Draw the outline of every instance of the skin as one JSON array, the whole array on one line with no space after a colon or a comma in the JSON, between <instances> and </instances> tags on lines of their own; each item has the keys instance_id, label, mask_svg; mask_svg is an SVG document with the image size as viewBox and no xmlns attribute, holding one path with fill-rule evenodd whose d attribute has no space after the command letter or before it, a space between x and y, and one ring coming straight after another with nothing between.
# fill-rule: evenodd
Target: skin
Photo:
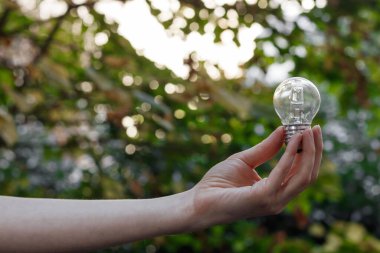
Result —
<instances>
[{"instance_id":1,"label":"skin","mask_svg":"<svg viewBox=\"0 0 380 253\"><path fill-rule=\"evenodd\" d=\"M196 186L186 192L154 199L118 200L73 200L0 197L0 252L84 252L161 235L189 232L206 228L216 224L228 223L236 220L280 213L287 203L317 179L322 155L322 136L320 127L317 126L293 137L280 160L267 178L260 178L256 168L273 157L282 148L284 136L284 127L277 128L269 137L259 144L251 148L235 154L211 168ZM297 153L298 145L302 145L302 153Z\"/></svg>"}]
</instances>

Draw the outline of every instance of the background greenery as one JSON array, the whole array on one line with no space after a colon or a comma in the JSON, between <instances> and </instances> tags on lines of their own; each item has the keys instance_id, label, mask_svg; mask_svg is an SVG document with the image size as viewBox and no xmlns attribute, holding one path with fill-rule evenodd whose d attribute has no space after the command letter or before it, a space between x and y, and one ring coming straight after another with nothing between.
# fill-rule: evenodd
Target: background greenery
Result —
<instances>
[{"instance_id":1,"label":"background greenery","mask_svg":"<svg viewBox=\"0 0 380 253\"><path fill-rule=\"evenodd\" d=\"M63 15L43 20L32 14L23 12L16 2L5 0L0 2L0 194L33 197L97 199L116 198L147 198L176 193L192 187L208 169L231 154L258 143L280 124L272 105L272 96L275 87L265 77L272 65L289 61L294 62L294 68L289 75L306 77L316 83L322 94L322 107L314 122L323 128L325 148L322 170L318 182L292 202L283 213L277 216L238 222L190 234L154 238L102 251L107 252L364 252L380 252L380 181L379 172L380 132L377 125L380 120L380 67L380 1L330 0L325 7L324 1L299 1L317 6L300 14L297 19L289 21L284 15L279 1L238 1L222 5L222 15L215 17L214 8L204 4L211 1L190 0L181 1L179 10L162 24L169 30L176 17L182 17L184 8L193 8L196 15L185 20L186 25L181 28L184 37L195 29L203 33L208 22L216 22L215 43L219 42L222 31L229 29L236 35L240 26L250 26L255 22L261 24L268 32L255 40L256 47L254 56L242 66L245 74L241 79L226 79L223 74L220 80L212 80L207 73L204 61L200 61L195 51L184 61L191 71L187 79L177 77L169 70L150 61L134 49L128 41L117 33L117 24L106 20L103 15L95 11L94 1L74 2L66 1L67 10ZM231 27L219 26L227 16L228 10L236 10L239 25ZM100 32L108 34L108 42L101 46L89 43ZM86 9L93 18L93 22L84 22L78 15L78 8ZM258 169L266 175L279 157ZM275 48L276 54L268 54L264 48L269 46ZM160 11L151 6L151 13L159 17Z\"/></svg>"}]
</instances>

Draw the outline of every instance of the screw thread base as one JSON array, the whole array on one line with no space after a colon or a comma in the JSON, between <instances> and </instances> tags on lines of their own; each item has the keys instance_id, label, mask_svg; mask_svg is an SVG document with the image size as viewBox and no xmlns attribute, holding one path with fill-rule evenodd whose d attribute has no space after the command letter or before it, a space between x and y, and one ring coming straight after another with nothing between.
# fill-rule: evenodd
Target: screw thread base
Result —
<instances>
[{"instance_id":1,"label":"screw thread base","mask_svg":"<svg viewBox=\"0 0 380 253\"><path fill-rule=\"evenodd\" d=\"M285 143L288 144L292 136L298 133L300 133L307 129L309 129L311 125L309 124L292 124L288 125L284 125L285 129Z\"/></svg>"}]
</instances>

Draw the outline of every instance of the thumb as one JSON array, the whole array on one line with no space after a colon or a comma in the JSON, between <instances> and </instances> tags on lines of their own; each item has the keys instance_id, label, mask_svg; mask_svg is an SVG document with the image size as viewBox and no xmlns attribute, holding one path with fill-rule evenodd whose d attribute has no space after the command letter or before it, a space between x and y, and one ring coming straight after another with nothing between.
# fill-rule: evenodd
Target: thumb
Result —
<instances>
[{"instance_id":1,"label":"thumb","mask_svg":"<svg viewBox=\"0 0 380 253\"><path fill-rule=\"evenodd\" d=\"M281 148L284 140L284 128L281 126L276 129L272 134L260 143L253 147L235 154L229 157L228 159L240 159L250 167L255 168L262 164L273 157Z\"/></svg>"}]
</instances>

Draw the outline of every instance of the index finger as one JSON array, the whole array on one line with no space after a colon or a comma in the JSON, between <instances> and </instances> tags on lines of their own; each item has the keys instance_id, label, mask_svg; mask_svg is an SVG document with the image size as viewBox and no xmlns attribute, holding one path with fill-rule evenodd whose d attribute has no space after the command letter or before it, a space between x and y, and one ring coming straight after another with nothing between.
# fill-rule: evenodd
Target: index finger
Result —
<instances>
[{"instance_id":1,"label":"index finger","mask_svg":"<svg viewBox=\"0 0 380 253\"><path fill-rule=\"evenodd\" d=\"M285 151L285 152L278 163L272 171L269 176L268 179L270 183L276 191L279 188L285 179L292 166L295 157L297 153L298 148L302 139L302 135L300 134L296 134L298 135L293 136L288 145Z\"/></svg>"},{"instance_id":2,"label":"index finger","mask_svg":"<svg viewBox=\"0 0 380 253\"><path fill-rule=\"evenodd\" d=\"M300 158L300 162L295 165L300 167L294 169L298 172L288 180L282 193L285 199L290 199L292 198L304 190L311 182L311 178L315 161L316 151L314 139L311 129L303 131L302 153L299 153Z\"/></svg>"},{"instance_id":3,"label":"index finger","mask_svg":"<svg viewBox=\"0 0 380 253\"><path fill-rule=\"evenodd\" d=\"M260 143L248 149L235 154L229 157L228 159L240 159L245 163L251 168L255 168L273 157L280 149L283 144L284 138L284 127L279 127L268 137Z\"/></svg>"}]
</instances>

